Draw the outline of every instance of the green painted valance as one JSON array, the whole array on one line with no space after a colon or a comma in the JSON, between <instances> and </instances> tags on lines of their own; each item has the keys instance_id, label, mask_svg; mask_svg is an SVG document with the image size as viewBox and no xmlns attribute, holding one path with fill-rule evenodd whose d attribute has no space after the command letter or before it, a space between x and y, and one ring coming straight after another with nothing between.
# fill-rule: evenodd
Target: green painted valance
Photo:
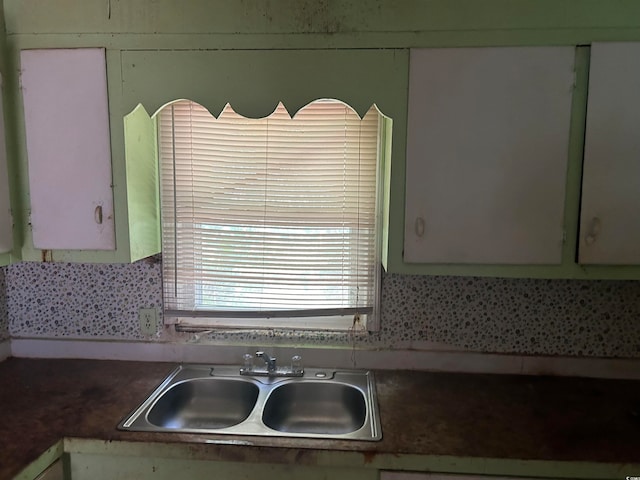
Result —
<instances>
[{"instance_id":1,"label":"green painted valance","mask_svg":"<svg viewBox=\"0 0 640 480\"><path fill-rule=\"evenodd\" d=\"M217 117L227 103L231 104L237 113L250 118L262 118L268 116L281 101L292 116L303 107L313 101L322 98L338 99L351 106L362 118L374 103L385 115L394 118L403 114L406 108L406 95L408 68L408 52L404 50L322 50L216 51L126 51L122 53L123 116L140 104L152 115L170 101L183 98L199 103Z\"/></svg>"}]
</instances>

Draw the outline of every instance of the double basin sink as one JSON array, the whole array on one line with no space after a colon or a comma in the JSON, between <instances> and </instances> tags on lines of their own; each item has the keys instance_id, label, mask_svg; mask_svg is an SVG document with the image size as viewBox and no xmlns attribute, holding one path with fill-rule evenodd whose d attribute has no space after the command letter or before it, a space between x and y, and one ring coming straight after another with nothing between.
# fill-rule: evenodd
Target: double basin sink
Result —
<instances>
[{"instance_id":1,"label":"double basin sink","mask_svg":"<svg viewBox=\"0 0 640 480\"><path fill-rule=\"evenodd\" d=\"M181 365L134 411L117 427L124 430L167 432L299 437L364 440L376 441L382 438L373 373L365 371L345 370L306 369L301 377L292 378L240 375L238 367L226 366Z\"/></svg>"}]
</instances>

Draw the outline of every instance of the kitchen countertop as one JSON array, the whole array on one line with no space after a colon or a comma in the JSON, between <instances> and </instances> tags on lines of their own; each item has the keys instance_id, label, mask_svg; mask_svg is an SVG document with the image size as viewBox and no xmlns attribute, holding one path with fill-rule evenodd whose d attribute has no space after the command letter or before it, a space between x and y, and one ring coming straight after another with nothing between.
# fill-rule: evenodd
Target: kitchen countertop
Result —
<instances>
[{"instance_id":1,"label":"kitchen countertop","mask_svg":"<svg viewBox=\"0 0 640 480\"><path fill-rule=\"evenodd\" d=\"M375 372L383 436L381 442L370 442L260 437L233 437L251 445L213 445L207 442L217 439L228 440L230 436L117 431L116 425L132 410L174 369L176 364L85 360L46 360L10 358L0 364L0 475L0 479L11 478L48 448L64 437L117 441L156 443L187 443L202 449L216 449L216 454L234 460L252 451L255 456L274 461L291 457L284 454L292 449L303 451L295 460L304 463L305 452L326 450L360 452L367 461L380 454L418 455L583 462L640 463L640 381L533 376L464 374L393 371Z\"/></svg>"}]
</instances>

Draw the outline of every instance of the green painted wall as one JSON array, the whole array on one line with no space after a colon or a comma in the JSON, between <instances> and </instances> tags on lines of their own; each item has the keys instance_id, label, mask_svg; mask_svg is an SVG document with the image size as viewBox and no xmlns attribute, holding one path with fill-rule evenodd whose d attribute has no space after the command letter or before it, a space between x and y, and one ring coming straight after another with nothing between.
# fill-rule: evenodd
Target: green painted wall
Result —
<instances>
[{"instance_id":1,"label":"green painted wall","mask_svg":"<svg viewBox=\"0 0 640 480\"><path fill-rule=\"evenodd\" d=\"M10 137L5 141L9 144L9 139L15 137L15 126L13 120L13 113L11 107L11 99L15 90L14 80L14 76L9 73L7 62L7 48L4 15L4 9L0 5L0 73L2 77L3 110L5 130L5 137ZM21 202L20 191L16 184L10 184L10 199L12 207L14 220L13 241L14 248L12 252L0 254L0 266L8 264L20 260L20 250L19 246L22 242L22 228L20 210L21 212ZM8 173L10 181L18 176L17 165L14 158L12 158L12 151L7 145L8 163Z\"/></svg>"},{"instance_id":2,"label":"green painted wall","mask_svg":"<svg viewBox=\"0 0 640 480\"><path fill-rule=\"evenodd\" d=\"M215 35L262 34L318 34L317 40L326 45L343 46L375 42L379 46L413 46L432 42L433 35L447 35L458 44L476 44L481 37L493 42L522 43L525 38L537 42L554 43L559 41L579 43L610 38L612 32L636 38L640 5L634 0L330 0L191 0L187 3L180 0L5 0L8 34L122 34L163 36L181 34ZM193 44L193 40L184 37L173 42L176 46ZM281 39L263 42L262 48L274 48ZM150 38L137 46L151 46L158 41ZM297 42L294 38L287 42L293 47ZM326 34L336 37L321 39ZM199 41L206 44L207 37Z\"/></svg>"},{"instance_id":3,"label":"green painted wall","mask_svg":"<svg viewBox=\"0 0 640 480\"><path fill-rule=\"evenodd\" d=\"M17 88L18 50L28 48L107 47L109 77L114 183L118 193L126 179L122 118L141 100L150 113L171 97L189 97L216 110L230 91L247 112L265 109L265 95L290 97L294 105L318 95L339 96L333 92L347 91L356 73L348 69L367 56L380 54L378 73L358 82L358 88L348 95L366 102L375 95L383 111L394 119L393 158L389 175L387 264L392 272L507 276L640 278L640 267L586 268L575 266L575 241L568 237L576 232L582 140L588 75L588 45L595 41L640 41L640 3L635 0L329 0L155 0L4 0L7 36L7 58L13 85L11 94L17 127L10 149L17 161L23 191L28 191L20 96ZM402 262L407 84L407 52L410 47L483 46L493 45L587 45L578 51L578 81L574 102L569 176L566 207L568 240L562 265L556 267L444 266L410 265ZM116 196L116 231L119 248L128 237L129 225L118 212L127 210L126 192ZM329 65L331 75L316 76L310 68L318 58L341 49L339 63L320 59L318 65ZM65 258L83 261L109 261L109 257L97 252L69 253ZM391 51L395 58L392 66L382 60Z\"/></svg>"}]
</instances>

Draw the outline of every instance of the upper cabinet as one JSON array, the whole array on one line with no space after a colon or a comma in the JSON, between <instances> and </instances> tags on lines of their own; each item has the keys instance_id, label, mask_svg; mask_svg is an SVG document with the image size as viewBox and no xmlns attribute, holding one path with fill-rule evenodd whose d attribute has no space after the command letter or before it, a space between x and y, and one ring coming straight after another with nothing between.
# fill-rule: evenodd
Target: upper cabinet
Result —
<instances>
[{"instance_id":1,"label":"upper cabinet","mask_svg":"<svg viewBox=\"0 0 640 480\"><path fill-rule=\"evenodd\" d=\"M105 49L51 49L47 50L26 50L21 52L21 82L24 106L30 195L30 216L34 248L52 250L80 249L99 250L115 250L115 242L108 104Z\"/></svg>"},{"instance_id":2,"label":"upper cabinet","mask_svg":"<svg viewBox=\"0 0 640 480\"><path fill-rule=\"evenodd\" d=\"M509 265L556 264L561 263L564 232L563 223L575 52L573 47L510 47L506 48L470 48L416 49L411 51L408 114L405 208L404 262L411 263L505 264Z\"/></svg>"},{"instance_id":3,"label":"upper cabinet","mask_svg":"<svg viewBox=\"0 0 640 480\"><path fill-rule=\"evenodd\" d=\"M589 47L510 47L431 49L413 50L411 56L408 113L403 262L392 264L391 272L557 278L640 279L640 153L640 43L596 43Z\"/></svg>"},{"instance_id":4,"label":"upper cabinet","mask_svg":"<svg viewBox=\"0 0 640 480\"><path fill-rule=\"evenodd\" d=\"M640 43L592 44L591 52L582 191L579 244L579 264L636 265L640 263Z\"/></svg>"},{"instance_id":5,"label":"upper cabinet","mask_svg":"<svg viewBox=\"0 0 640 480\"><path fill-rule=\"evenodd\" d=\"M119 51L110 54L101 48L80 48L76 49L33 49L20 51L20 83L24 120L24 131L26 150L22 166L28 174L28 207L24 214L29 221L25 233L26 241L22 250L24 260L96 262L130 262L159 252L157 174L156 159L152 149L125 148L125 136L135 139L142 135L137 130L139 125L125 122L121 106L122 92ZM115 68L108 68L110 59Z\"/></svg>"}]
</instances>

